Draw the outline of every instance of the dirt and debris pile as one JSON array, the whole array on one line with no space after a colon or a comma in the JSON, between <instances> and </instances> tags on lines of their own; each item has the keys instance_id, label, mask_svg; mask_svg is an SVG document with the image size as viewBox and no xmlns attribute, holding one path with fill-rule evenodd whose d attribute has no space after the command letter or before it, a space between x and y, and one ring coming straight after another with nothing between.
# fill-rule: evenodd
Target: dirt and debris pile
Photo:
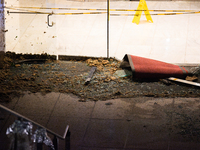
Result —
<instances>
[{"instance_id":1,"label":"dirt and debris pile","mask_svg":"<svg viewBox=\"0 0 200 150\"><path fill-rule=\"evenodd\" d=\"M133 76L120 77L116 75L117 70L119 72L120 61L113 59L105 59L101 58L95 59L89 59L82 61L55 61L52 56L46 54L39 56L36 55L37 59L45 59L44 62L37 61L35 57L26 55L19 55L12 53L6 53L5 61L6 63L5 68L0 70L0 93L4 93L20 91L40 92L44 94L49 92L53 92L72 93L80 96L83 101L88 100L102 100L120 97L138 97L142 96L155 97L200 97L200 89L195 87L183 85L176 83L171 82L167 85L159 80L149 81L143 81L131 78ZM84 84L87 77L90 71L92 66L98 67L88 85ZM15 63L16 61L30 59L34 59L34 61L22 61L19 63ZM5 99L9 94L4 95Z\"/></svg>"},{"instance_id":2,"label":"dirt and debris pile","mask_svg":"<svg viewBox=\"0 0 200 150\"><path fill-rule=\"evenodd\" d=\"M52 55L48 55L47 53L39 54L23 54L21 53L17 54L13 52L12 52L9 51L5 53L4 62L4 69L7 68L8 68L15 65L16 66L20 66L19 64L24 62L33 63L37 63L43 60L53 61L56 60L56 56Z\"/></svg>"}]
</instances>

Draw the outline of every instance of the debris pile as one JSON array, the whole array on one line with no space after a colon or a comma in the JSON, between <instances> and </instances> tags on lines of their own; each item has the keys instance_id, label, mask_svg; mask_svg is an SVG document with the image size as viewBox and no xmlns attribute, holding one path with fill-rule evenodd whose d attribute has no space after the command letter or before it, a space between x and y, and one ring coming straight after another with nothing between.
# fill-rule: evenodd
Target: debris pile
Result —
<instances>
[{"instance_id":1,"label":"debris pile","mask_svg":"<svg viewBox=\"0 0 200 150\"><path fill-rule=\"evenodd\" d=\"M45 94L49 92L53 92L72 93L80 96L81 101L92 100L103 100L120 97L139 97L143 96L154 97L200 97L200 89L193 86L188 86L177 83L172 82L167 85L158 79L156 80L139 80L131 77L131 72L122 70L119 66L121 62L114 59L103 59L105 58L91 59L92 58L82 61L55 61L52 56L46 55L36 56L37 60L35 57L26 55L19 55L11 53L6 53L5 61L7 65L5 68L0 70L0 93L6 93L2 94L6 102L8 98L14 92L17 96L16 91L22 94L22 91L39 92ZM88 78L90 71L92 67L97 67L96 71L94 72L89 84L85 84L87 78ZM35 61L30 61L29 57ZM46 61L38 61L42 59ZM19 61L16 63L14 62Z\"/></svg>"}]
</instances>

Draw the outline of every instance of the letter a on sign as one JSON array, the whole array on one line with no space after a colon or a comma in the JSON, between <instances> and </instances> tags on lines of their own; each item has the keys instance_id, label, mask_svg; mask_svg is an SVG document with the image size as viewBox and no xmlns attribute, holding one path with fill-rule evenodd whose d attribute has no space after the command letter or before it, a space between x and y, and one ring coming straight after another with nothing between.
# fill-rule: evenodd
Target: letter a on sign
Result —
<instances>
[{"instance_id":1,"label":"letter a on sign","mask_svg":"<svg viewBox=\"0 0 200 150\"><path fill-rule=\"evenodd\" d=\"M143 11L144 11L147 21L151 21L153 24L153 21L150 14L145 0L140 0L138 7L132 22L133 23L139 24L142 12Z\"/></svg>"}]
</instances>

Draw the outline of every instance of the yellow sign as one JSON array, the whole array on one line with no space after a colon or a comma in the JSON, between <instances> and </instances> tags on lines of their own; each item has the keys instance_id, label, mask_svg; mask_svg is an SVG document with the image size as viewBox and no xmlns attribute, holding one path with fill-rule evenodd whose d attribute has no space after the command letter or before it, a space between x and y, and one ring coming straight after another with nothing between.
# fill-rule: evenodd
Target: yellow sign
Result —
<instances>
[{"instance_id":1,"label":"yellow sign","mask_svg":"<svg viewBox=\"0 0 200 150\"><path fill-rule=\"evenodd\" d=\"M147 21L151 21L153 24L153 21L150 14L145 0L140 0L138 7L132 22L133 23L139 24L140 19L141 17L142 11L144 11Z\"/></svg>"}]
</instances>

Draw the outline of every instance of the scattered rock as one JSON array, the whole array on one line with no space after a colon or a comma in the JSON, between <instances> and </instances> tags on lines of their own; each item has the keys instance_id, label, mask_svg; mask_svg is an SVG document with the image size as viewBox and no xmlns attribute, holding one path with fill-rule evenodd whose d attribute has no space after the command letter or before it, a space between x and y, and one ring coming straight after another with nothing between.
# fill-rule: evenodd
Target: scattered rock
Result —
<instances>
[{"instance_id":1,"label":"scattered rock","mask_svg":"<svg viewBox=\"0 0 200 150\"><path fill-rule=\"evenodd\" d=\"M118 91L113 94L116 96L122 95L123 94L119 91Z\"/></svg>"},{"instance_id":2,"label":"scattered rock","mask_svg":"<svg viewBox=\"0 0 200 150\"><path fill-rule=\"evenodd\" d=\"M120 77L125 77L133 75L132 74L132 72L128 70L118 70L114 73L114 77L115 76L119 78Z\"/></svg>"},{"instance_id":3,"label":"scattered rock","mask_svg":"<svg viewBox=\"0 0 200 150\"><path fill-rule=\"evenodd\" d=\"M172 84L171 81L170 81L166 79L160 79L160 81L166 85L168 85L168 86Z\"/></svg>"},{"instance_id":4,"label":"scattered rock","mask_svg":"<svg viewBox=\"0 0 200 150\"><path fill-rule=\"evenodd\" d=\"M116 80L116 77L111 76L110 79L112 80Z\"/></svg>"},{"instance_id":5,"label":"scattered rock","mask_svg":"<svg viewBox=\"0 0 200 150\"><path fill-rule=\"evenodd\" d=\"M104 65L109 64L109 61L107 60L102 60L102 64Z\"/></svg>"},{"instance_id":6,"label":"scattered rock","mask_svg":"<svg viewBox=\"0 0 200 150\"><path fill-rule=\"evenodd\" d=\"M20 67L21 65L20 64L16 64L15 67Z\"/></svg>"},{"instance_id":7,"label":"scattered rock","mask_svg":"<svg viewBox=\"0 0 200 150\"><path fill-rule=\"evenodd\" d=\"M198 77L194 76L187 76L186 79L188 81L198 81Z\"/></svg>"},{"instance_id":8,"label":"scattered rock","mask_svg":"<svg viewBox=\"0 0 200 150\"><path fill-rule=\"evenodd\" d=\"M156 95L153 93L145 93L144 96L149 97L154 97Z\"/></svg>"},{"instance_id":9,"label":"scattered rock","mask_svg":"<svg viewBox=\"0 0 200 150\"><path fill-rule=\"evenodd\" d=\"M86 102L86 99L80 99L79 102Z\"/></svg>"},{"instance_id":10,"label":"scattered rock","mask_svg":"<svg viewBox=\"0 0 200 150\"><path fill-rule=\"evenodd\" d=\"M105 103L105 105L112 105L114 103L111 102L107 102L109 103Z\"/></svg>"},{"instance_id":11,"label":"scattered rock","mask_svg":"<svg viewBox=\"0 0 200 150\"><path fill-rule=\"evenodd\" d=\"M180 105L177 106L181 109L184 108Z\"/></svg>"}]
</instances>

